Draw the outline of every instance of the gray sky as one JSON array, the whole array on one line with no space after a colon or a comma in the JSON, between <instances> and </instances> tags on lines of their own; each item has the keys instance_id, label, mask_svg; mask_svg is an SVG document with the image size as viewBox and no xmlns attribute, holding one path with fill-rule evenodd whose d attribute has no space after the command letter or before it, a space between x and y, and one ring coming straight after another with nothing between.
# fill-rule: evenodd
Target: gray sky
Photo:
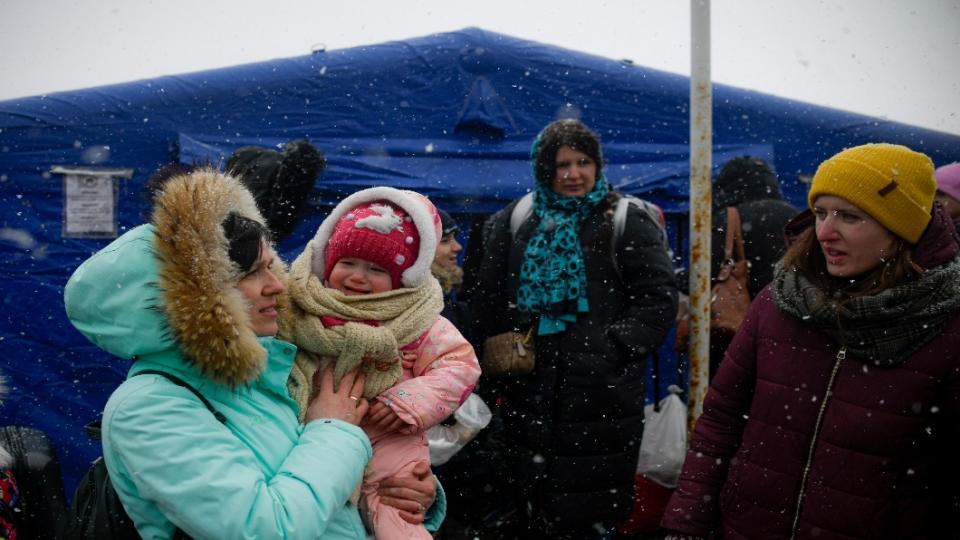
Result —
<instances>
[{"instance_id":1,"label":"gray sky","mask_svg":"<svg viewBox=\"0 0 960 540\"><path fill-rule=\"evenodd\" d=\"M305 54L318 44L334 49L426 35L471 26L613 58L630 58L637 64L686 75L690 72L689 2L685 0L602 0L596 1L436 0L273 0L265 3L240 0L0 0L0 100ZM960 135L960 0L713 0L712 5L712 74L714 81Z\"/></svg>"}]
</instances>

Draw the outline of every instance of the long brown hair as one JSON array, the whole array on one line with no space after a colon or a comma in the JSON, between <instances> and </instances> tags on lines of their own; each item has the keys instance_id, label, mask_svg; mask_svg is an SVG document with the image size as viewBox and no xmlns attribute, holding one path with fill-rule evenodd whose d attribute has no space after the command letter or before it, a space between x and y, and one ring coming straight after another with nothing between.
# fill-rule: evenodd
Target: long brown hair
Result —
<instances>
[{"instance_id":1,"label":"long brown hair","mask_svg":"<svg viewBox=\"0 0 960 540\"><path fill-rule=\"evenodd\" d=\"M820 290L826 297L844 300L857 297L874 295L903 282L914 280L922 274L923 270L913 259L913 246L898 237L898 249L894 256L870 272L852 279L835 277L829 274L824 255L816 235L816 226L811 226L798 235L785 254L783 260L783 265L786 270L799 272Z\"/></svg>"}]
</instances>

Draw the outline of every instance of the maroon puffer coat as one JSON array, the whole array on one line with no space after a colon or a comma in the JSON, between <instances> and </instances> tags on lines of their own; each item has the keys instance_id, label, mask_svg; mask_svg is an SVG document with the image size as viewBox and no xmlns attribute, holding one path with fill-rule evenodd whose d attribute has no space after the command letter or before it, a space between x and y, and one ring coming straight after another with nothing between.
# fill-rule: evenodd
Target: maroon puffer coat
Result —
<instances>
[{"instance_id":1,"label":"maroon puffer coat","mask_svg":"<svg viewBox=\"0 0 960 540\"><path fill-rule=\"evenodd\" d=\"M768 287L757 297L710 387L688 453L679 486L667 508L662 524L665 528L700 536L712 530L724 539L815 538L819 540L847 539L956 538L960 493L960 317L951 318L943 333L897 366L883 369L860 361L851 354L841 360L838 344L825 334L777 310ZM948 220L937 213L918 245L915 260L926 269L952 260L960 248ZM837 370L832 387L828 388L833 370Z\"/></svg>"}]
</instances>

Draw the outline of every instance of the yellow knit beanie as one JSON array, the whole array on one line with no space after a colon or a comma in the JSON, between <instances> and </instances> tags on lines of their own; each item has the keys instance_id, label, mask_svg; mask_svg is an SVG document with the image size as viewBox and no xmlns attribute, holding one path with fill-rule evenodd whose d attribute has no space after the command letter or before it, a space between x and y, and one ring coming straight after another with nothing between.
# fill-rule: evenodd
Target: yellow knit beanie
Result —
<instances>
[{"instance_id":1,"label":"yellow knit beanie","mask_svg":"<svg viewBox=\"0 0 960 540\"><path fill-rule=\"evenodd\" d=\"M878 143L849 148L824 161L817 169L808 196L808 203L811 209L816 198L821 195L832 195L840 197L857 206L895 234L911 243L917 242L931 219L931 211L936 190L933 163L928 156L901 145Z\"/></svg>"}]
</instances>

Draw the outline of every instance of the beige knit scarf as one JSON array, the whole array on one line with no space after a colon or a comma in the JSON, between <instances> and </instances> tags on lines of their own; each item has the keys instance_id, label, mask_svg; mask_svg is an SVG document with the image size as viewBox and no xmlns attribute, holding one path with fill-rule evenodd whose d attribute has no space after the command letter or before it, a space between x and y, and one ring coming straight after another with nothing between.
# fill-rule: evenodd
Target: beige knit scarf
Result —
<instances>
[{"instance_id":1,"label":"beige knit scarf","mask_svg":"<svg viewBox=\"0 0 960 540\"><path fill-rule=\"evenodd\" d=\"M463 283L463 270L460 266L446 267L435 262L431 264L431 272L437 279L440 284L444 295L449 294L454 288L458 288Z\"/></svg>"},{"instance_id":2,"label":"beige knit scarf","mask_svg":"<svg viewBox=\"0 0 960 540\"><path fill-rule=\"evenodd\" d=\"M311 270L313 254L312 243L292 264L288 283L289 307L281 313L280 336L298 346L298 352L288 383L290 394L300 407L302 418L312 392L311 378L321 366L321 359L328 358L335 362L334 381L337 386L344 375L358 365L366 377L363 396L369 398L379 394L396 383L402 374L400 347L416 340L435 322L443 308L442 290L436 279L428 279L424 285L416 288L401 288L377 294L350 296L325 286ZM348 321L343 325L326 328L321 321L322 315ZM379 321L381 326L373 326L361 321Z\"/></svg>"}]
</instances>

